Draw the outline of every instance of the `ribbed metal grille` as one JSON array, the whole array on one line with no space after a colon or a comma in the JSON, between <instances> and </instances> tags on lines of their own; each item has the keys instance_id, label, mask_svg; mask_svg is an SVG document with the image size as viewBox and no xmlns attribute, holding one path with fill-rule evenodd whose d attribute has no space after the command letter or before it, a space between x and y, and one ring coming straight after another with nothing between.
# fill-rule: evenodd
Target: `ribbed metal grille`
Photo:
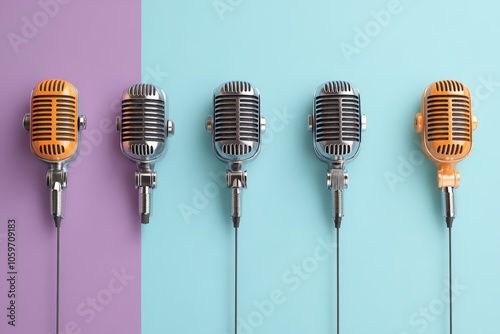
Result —
<instances>
[{"instance_id":1,"label":"ribbed metal grille","mask_svg":"<svg viewBox=\"0 0 500 334\"><path fill-rule=\"evenodd\" d=\"M161 100L157 100L140 98L130 98L122 101L122 141L151 141L164 143L165 139L165 102Z\"/></svg>"},{"instance_id":2,"label":"ribbed metal grille","mask_svg":"<svg viewBox=\"0 0 500 334\"><path fill-rule=\"evenodd\" d=\"M61 141L69 141L73 142L76 140L77 124L77 110L76 101L74 97L70 96L66 96L55 99L56 105L56 140Z\"/></svg>"},{"instance_id":3,"label":"ribbed metal grille","mask_svg":"<svg viewBox=\"0 0 500 334\"><path fill-rule=\"evenodd\" d=\"M252 150L252 146L247 145L243 144L226 144L222 146L222 151L227 154L232 155L244 155L250 153Z\"/></svg>"},{"instance_id":4,"label":"ribbed metal grille","mask_svg":"<svg viewBox=\"0 0 500 334\"><path fill-rule=\"evenodd\" d=\"M132 154L143 156L150 155L154 153L154 147L150 145L144 144L134 144L130 145L130 150Z\"/></svg>"},{"instance_id":5,"label":"ribbed metal grille","mask_svg":"<svg viewBox=\"0 0 500 334\"><path fill-rule=\"evenodd\" d=\"M152 96L156 95L157 91L155 86L150 84L138 84L130 87L128 91L129 95L133 97L141 97Z\"/></svg>"},{"instance_id":6,"label":"ribbed metal grille","mask_svg":"<svg viewBox=\"0 0 500 334\"><path fill-rule=\"evenodd\" d=\"M230 96L220 95L215 98L214 115L215 113L214 126L214 133L215 141L234 141L236 146L241 145L240 141L249 141L258 142L259 138L259 129L260 125L259 112L259 96ZM226 150L239 150L241 149L228 146ZM246 150L242 146L241 150ZM251 146L248 150L251 151Z\"/></svg>"},{"instance_id":7,"label":"ribbed metal grille","mask_svg":"<svg viewBox=\"0 0 500 334\"><path fill-rule=\"evenodd\" d=\"M52 99L44 96L34 96L32 103L32 110L31 123L32 135L33 141L50 141L52 138Z\"/></svg>"},{"instance_id":8,"label":"ribbed metal grille","mask_svg":"<svg viewBox=\"0 0 500 334\"><path fill-rule=\"evenodd\" d=\"M445 145L439 145L437 148L437 153L448 155L457 155L462 153L463 149L463 145L457 144L449 144Z\"/></svg>"},{"instance_id":9,"label":"ribbed metal grille","mask_svg":"<svg viewBox=\"0 0 500 334\"><path fill-rule=\"evenodd\" d=\"M33 97L32 114L32 136L34 141L52 140L54 135L56 141L69 141L74 142L76 139L76 122L77 114L75 98L71 96L49 95L38 95ZM55 116L54 113L54 105L55 107ZM55 128L55 133L52 132Z\"/></svg>"},{"instance_id":10,"label":"ribbed metal grille","mask_svg":"<svg viewBox=\"0 0 500 334\"><path fill-rule=\"evenodd\" d=\"M44 92L61 92L64 90L65 86L65 82L61 80L48 80L41 82L38 87L38 90Z\"/></svg>"},{"instance_id":11,"label":"ribbed metal grille","mask_svg":"<svg viewBox=\"0 0 500 334\"><path fill-rule=\"evenodd\" d=\"M338 141L360 141L361 123L359 96L354 95L321 95L316 97L315 102L316 139L318 142L331 140Z\"/></svg>"},{"instance_id":12,"label":"ribbed metal grille","mask_svg":"<svg viewBox=\"0 0 500 334\"><path fill-rule=\"evenodd\" d=\"M42 153L46 155L57 155L65 153L65 149L63 145L55 144L47 144L39 147L40 153Z\"/></svg>"},{"instance_id":13,"label":"ribbed metal grille","mask_svg":"<svg viewBox=\"0 0 500 334\"><path fill-rule=\"evenodd\" d=\"M323 88L324 92L328 93L332 93L349 92L352 90L351 86L348 82L342 81L334 81L330 82L327 82L324 86Z\"/></svg>"},{"instance_id":14,"label":"ribbed metal grille","mask_svg":"<svg viewBox=\"0 0 500 334\"><path fill-rule=\"evenodd\" d=\"M471 139L471 122L470 101L467 96L459 95L434 95L427 98L427 141L446 140L452 140L469 142ZM449 149L456 152L455 149Z\"/></svg>"},{"instance_id":15,"label":"ribbed metal grille","mask_svg":"<svg viewBox=\"0 0 500 334\"><path fill-rule=\"evenodd\" d=\"M231 81L233 82L228 82L223 85L222 91L226 93L236 93L251 92L251 86L249 83L240 81Z\"/></svg>"},{"instance_id":16,"label":"ribbed metal grille","mask_svg":"<svg viewBox=\"0 0 500 334\"><path fill-rule=\"evenodd\" d=\"M451 99L452 115L452 140L460 140L469 142L471 139L471 112L470 101L467 96L459 96Z\"/></svg>"},{"instance_id":17,"label":"ribbed metal grille","mask_svg":"<svg viewBox=\"0 0 500 334\"><path fill-rule=\"evenodd\" d=\"M435 88L437 91L448 92L463 92L464 88L462 83L452 80L443 80L435 83Z\"/></svg>"},{"instance_id":18,"label":"ribbed metal grille","mask_svg":"<svg viewBox=\"0 0 500 334\"><path fill-rule=\"evenodd\" d=\"M327 154L338 155L345 155L350 153L351 151L351 146L346 144L334 144L330 145L326 145L325 150Z\"/></svg>"}]
</instances>

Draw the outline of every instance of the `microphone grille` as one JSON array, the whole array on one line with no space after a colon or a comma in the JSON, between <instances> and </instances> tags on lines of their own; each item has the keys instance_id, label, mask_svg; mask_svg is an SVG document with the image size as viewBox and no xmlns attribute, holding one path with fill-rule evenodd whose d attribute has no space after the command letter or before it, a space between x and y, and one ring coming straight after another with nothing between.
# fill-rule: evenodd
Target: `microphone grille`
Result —
<instances>
[{"instance_id":1,"label":"microphone grille","mask_svg":"<svg viewBox=\"0 0 500 334\"><path fill-rule=\"evenodd\" d=\"M155 86L151 84L135 84L137 85L133 85L128 89L128 93L130 97L135 97L144 98L150 96L152 97L157 95L159 93L158 92Z\"/></svg>"},{"instance_id":2,"label":"microphone grille","mask_svg":"<svg viewBox=\"0 0 500 334\"><path fill-rule=\"evenodd\" d=\"M337 160L348 160L353 158L358 152L361 140L362 122L362 117L360 107L360 98L359 93L355 87L344 81L331 81L319 86L314 98L314 145L317 153L320 158L328 161Z\"/></svg>"},{"instance_id":3,"label":"microphone grille","mask_svg":"<svg viewBox=\"0 0 500 334\"><path fill-rule=\"evenodd\" d=\"M463 93L464 91L464 85L461 83L457 81L451 80L443 80L435 82L435 90L439 92L450 92Z\"/></svg>"},{"instance_id":4,"label":"microphone grille","mask_svg":"<svg viewBox=\"0 0 500 334\"><path fill-rule=\"evenodd\" d=\"M140 84L131 86L127 91L122 102L122 125L121 138L122 142L128 142L137 141L142 142L146 141L164 143L166 134L165 131L165 99L162 93L157 90L156 87L150 84ZM154 147L144 143L140 144L131 144L130 149L133 154L143 155L143 153L150 154L151 150L154 151Z\"/></svg>"},{"instance_id":5,"label":"microphone grille","mask_svg":"<svg viewBox=\"0 0 500 334\"><path fill-rule=\"evenodd\" d=\"M54 80L47 80L40 82L37 88L39 92L63 92L65 88L65 81L56 79L52 79Z\"/></svg>"},{"instance_id":6,"label":"microphone grille","mask_svg":"<svg viewBox=\"0 0 500 334\"><path fill-rule=\"evenodd\" d=\"M241 81L233 81L229 82L226 82L223 86L221 90L221 92L226 93L236 93L234 94L241 93L251 93L252 91L252 87L250 83Z\"/></svg>"},{"instance_id":7,"label":"microphone grille","mask_svg":"<svg viewBox=\"0 0 500 334\"><path fill-rule=\"evenodd\" d=\"M325 94L318 95L315 99L316 125L316 141L354 141L359 142L361 129L360 102L359 96L354 93L350 85L345 82L330 82L325 84L323 90ZM345 154L350 153L350 146L344 147L341 145L335 144L326 146L329 154Z\"/></svg>"},{"instance_id":8,"label":"microphone grille","mask_svg":"<svg viewBox=\"0 0 500 334\"><path fill-rule=\"evenodd\" d=\"M33 141L51 140L53 133L56 141L66 141L73 142L76 140L77 120L76 101L75 97L66 95L53 96L43 95L38 95L33 97L32 118L32 133Z\"/></svg>"},{"instance_id":9,"label":"microphone grille","mask_svg":"<svg viewBox=\"0 0 500 334\"><path fill-rule=\"evenodd\" d=\"M452 155L455 156L462 155L465 150L469 150L471 139L472 125L471 104L470 97L465 92L463 84L455 81L447 80L445 81L439 81L434 84L435 91L440 92L440 94L430 94L427 96L426 121L427 126L426 133L426 140L429 142L435 142L435 149L437 154L448 156ZM463 146L467 143L466 147Z\"/></svg>"},{"instance_id":10,"label":"microphone grille","mask_svg":"<svg viewBox=\"0 0 500 334\"><path fill-rule=\"evenodd\" d=\"M34 152L41 157L52 160L63 160L71 156L76 148L78 137L78 94L75 87L63 80L45 80L37 85L32 95L31 104L31 139Z\"/></svg>"},{"instance_id":11,"label":"microphone grille","mask_svg":"<svg viewBox=\"0 0 500 334\"><path fill-rule=\"evenodd\" d=\"M351 86L348 82L342 81L331 81L333 82L328 82L324 84L323 91L326 93L334 93L351 92L353 91Z\"/></svg>"},{"instance_id":12,"label":"microphone grille","mask_svg":"<svg viewBox=\"0 0 500 334\"><path fill-rule=\"evenodd\" d=\"M144 144L131 144L130 147L130 152L135 155L141 156L145 156L150 155L154 153L154 148L152 145Z\"/></svg>"},{"instance_id":13,"label":"microphone grille","mask_svg":"<svg viewBox=\"0 0 500 334\"><path fill-rule=\"evenodd\" d=\"M219 142L221 151L227 155L234 156L247 155L253 152L255 148L259 148L253 143L258 143L260 138L260 99L259 95L255 93L251 85L247 82L235 81L223 84L219 92L214 99L214 138L215 142Z\"/></svg>"},{"instance_id":14,"label":"microphone grille","mask_svg":"<svg viewBox=\"0 0 500 334\"><path fill-rule=\"evenodd\" d=\"M360 141L361 122L359 114L359 97L347 95L345 96L320 96L316 98L316 119L317 141L332 140L355 141Z\"/></svg>"}]
</instances>

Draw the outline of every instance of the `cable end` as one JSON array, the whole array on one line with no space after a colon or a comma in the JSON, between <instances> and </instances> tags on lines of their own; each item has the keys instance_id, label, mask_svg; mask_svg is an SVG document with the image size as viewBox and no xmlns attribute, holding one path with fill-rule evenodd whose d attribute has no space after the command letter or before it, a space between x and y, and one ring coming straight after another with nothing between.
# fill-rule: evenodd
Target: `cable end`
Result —
<instances>
[{"instance_id":1,"label":"cable end","mask_svg":"<svg viewBox=\"0 0 500 334\"><path fill-rule=\"evenodd\" d=\"M55 224L55 227L58 228L59 228L61 224L62 218L61 216L53 216Z\"/></svg>"},{"instance_id":2,"label":"cable end","mask_svg":"<svg viewBox=\"0 0 500 334\"><path fill-rule=\"evenodd\" d=\"M240 224L240 217L232 217L233 224L234 228L238 228Z\"/></svg>"},{"instance_id":3,"label":"cable end","mask_svg":"<svg viewBox=\"0 0 500 334\"><path fill-rule=\"evenodd\" d=\"M337 229L341 227L342 217L340 216L336 216L334 220L335 229L336 227Z\"/></svg>"},{"instance_id":4,"label":"cable end","mask_svg":"<svg viewBox=\"0 0 500 334\"><path fill-rule=\"evenodd\" d=\"M149 224L150 220L150 214L141 214L141 223L144 224Z\"/></svg>"},{"instance_id":5,"label":"cable end","mask_svg":"<svg viewBox=\"0 0 500 334\"><path fill-rule=\"evenodd\" d=\"M452 228L453 223L454 219L454 217L448 216L446 217L445 218L447 227L450 228Z\"/></svg>"}]
</instances>

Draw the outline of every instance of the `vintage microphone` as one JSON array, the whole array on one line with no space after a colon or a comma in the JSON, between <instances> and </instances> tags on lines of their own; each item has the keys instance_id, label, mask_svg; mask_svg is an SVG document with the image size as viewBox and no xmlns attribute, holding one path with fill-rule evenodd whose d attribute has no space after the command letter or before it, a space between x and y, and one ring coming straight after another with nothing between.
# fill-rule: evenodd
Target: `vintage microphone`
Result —
<instances>
[{"instance_id":1,"label":"vintage microphone","mask_svg":"<svg viewBox=\"0 0 500 334\"><path fill-rule=\"evenodd\" d=\"M422 149L426 156L437 166L437 185L442 191L442 201L443 215L448 228L449 250L449 272L450 334L452 333L453 318L452 307L452 239L451 230L455 216L454 189L460 186L460 175L455 165L468 156L472 148L472 131L477 128L477 118L472 114L470 90L460 82L451 80L444 80L432 83L425 90L422 96L421 109L414 118L414 125L415 131L421 134Z\"/></svg>"},{"instance_id":2,"label":"vintage microphone","mask_svg":"<svg viewBox=\"0 0 500 334\"><path fill-rule=\"evenodd\" d=\"M162 158L167 148L167 137L174 135L174 123L167 119L167 103L166 96L163 90L151 84L136 84L125 90L122 96L122 116L116 119L116 128L120 135L122 153L130 160L137 164L137 170L135 174L135 187L139 189L139 209L142 224L148 224L151 216L151 190L157 186L157 173L153 170L154 164Z\"/></svg>"},{"instance_id":3,"label":"vintage microphone","mask_svg":"<svg viewBox=\"0 0 500 334\"><path fill-rule=\"evenodd\" d=\"M78 113L78 103L79 97L78 90L68 81L56 79L42 81L36 85L31 95L30 113L24 115L23 124L25 130L29 131L30 137L31 150L38 159L50 165L46 175L46 183L50 191L50 207L57 231L56 260L56 333L59 333L59 283L60 227L62 218L62 191L67 187L67 169L70 162L77 157L79 145L79 132L86 128L86 118Z\"/></svg>"},{"instance_id":4,"label":"vintage microphone","mask_svg":"<svg viewBox=\"0 0 500 334\"><path fill-rule=\"evenodd\" d=\"M231 215L235 233L235 317L234 329L237 334L237 273L238 229L241 218L241 190L247 186L247 171L243 169L243 163L251 160L258 155L261 145L261 133L265 131L265 118L260 115L260 95L258 90L249 83L240 81L231 81L223 84L214 91L213 102L213 114L207 118L206 127L207 131L212 133L212 144L214 152L218 159L226 163L228 167L226 174L227 187L231 188L232 200L232 211Z\"/></svg>"},{"instance_id":5,"label":"vintage microphone","mask_svg":"<svg viewBox=\"0 0 500 334\"><path fill-rule=\"evenodd\" d=\"M320 85L315 92L313 106L313 115L309 115L308 126L313 135L313 146L318 158L328 164L327 181L328 188L332 190L332 204L334 223L336 230L337 283L337 334L340 328L340 310L339 255L340 251L339 242L339 231L343 216L343 191L348 185L348 174L344 167L346 163L354 159L358 155L362 137L362 133L366 128L366 117L361 113L360 100L360 95L357 89L346 81L332 81Z\"/></svg>"}]
</instances>

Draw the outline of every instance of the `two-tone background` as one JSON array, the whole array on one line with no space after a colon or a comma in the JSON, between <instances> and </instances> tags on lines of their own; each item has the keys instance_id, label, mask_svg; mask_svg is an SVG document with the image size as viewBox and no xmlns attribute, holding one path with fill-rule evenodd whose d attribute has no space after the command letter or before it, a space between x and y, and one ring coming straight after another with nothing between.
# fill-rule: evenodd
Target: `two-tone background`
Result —
<instances>
[{"instance_id":1,"label":"two-tone background","mask_svg":"<svg viewBox=\"0 0 500 334\"><path fill-rule=\"evenodd\" d=\"M55 229L48 209L48 193L44 181L46 166L34 158L20 120L29 108L30 91L41 79L60 78L70 81L80 90L80 111L88 117L88 126L83 135L80 157L70 169L62 230L62 333L193 333L224 334L232 332L233 248L229 195L221 181L225 167L212 153L210 135L204 131L204 120L211 111L213 89L226 80L247 80L259 88L268 125L261 154L248 167L249 182L243 198L243 217L240 232L240 333L333 333L335 320L335 282L330 197L325 180L326 166L315 157L306 124L316 86L328 80L347 80L359 88L368 124L359 157L349 165L350 185L345 194L345 216L341 234L341 328L344 333L435 334L447 332L447 231L440 213L440 198L433 165L423 156L412 126L424 87L438 79L456 79L466 84L474 95L474 112L479 120L471 156L459 165L463 183L456 192L458 216L454 227L455 329L457 333L495 332L500 311L500 242L497 196L498 132L500 97L500 50L496 42L500 29L496 5L486 0L462 3L449 0L310 1L306 2L229 0L159 1L7 0L0 5L0 172L0 334L54 333ZM122 156L113 121L120 111L120 95L127 86L142 81L160 86L168 94L170 118L177 124L165 159L157 165L159 185L155 193L151 225L140 227L133 178L134 165ZM17 289L15 327L8 325L7 220L16 219Z\"/></svg>"}]
</instances>

